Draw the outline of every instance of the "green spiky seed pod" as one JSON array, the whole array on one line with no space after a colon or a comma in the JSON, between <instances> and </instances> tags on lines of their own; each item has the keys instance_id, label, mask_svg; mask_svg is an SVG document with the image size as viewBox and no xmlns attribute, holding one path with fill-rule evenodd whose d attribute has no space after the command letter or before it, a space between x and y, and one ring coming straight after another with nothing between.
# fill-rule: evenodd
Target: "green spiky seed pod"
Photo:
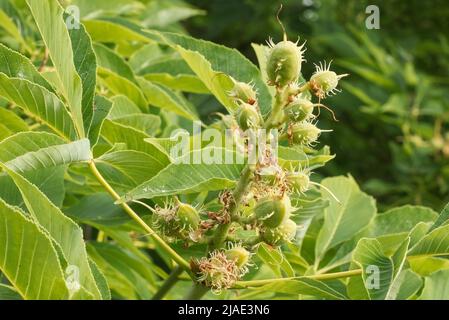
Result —
<instances>
[{"instance_id":1,"label":"green spiky seed pod","mask_svg":"<svg viewBox=\"0 0 449 320\"><path fill-rule=\"evenodd\" d=\"M275 45L271 42L269 55L267 61L267 72L270 83L279 87L283 87L297 81L301 70L302 58L303 51L302 50L303 46L298 47L296 43L287 40L283 40Z\"/></svg>"},{"instance_id":2,"label":"green spiky seed pod","mask_svg":"<svg viewBox=\"0 0 449 320\"><path fill-rule=\"evenodd\" d=\"M254 209L257 219L262 222L265 227L270 228L275 228L290 217L292 209L290 199L286 194L282 197L276 196L270 196L259 200Z\"/></svg>"},{"instance_id":3,"label":"green spiky seed pod","mask_svg":"<svg viewBox=\"0 0 449 320\"><path fill-rule=\"evenodd\" d=\"M256 107L247 103L242 103L237 111L236 115L236 119L238 124L241 129L245 131L245 130L252 129L260 127L261 121L261 117Z\"/></svg>"},{"instance_id":4,"label":"green spiky seed pod","mask_svg":"<svg viewBox=\"0 0 449 320\"><path fill-rule=\"evenodd\" d=\"M309 81L311 88L319 98L324 98L329 95L335 93L337 87L340 79L348 75L346 74L338 75L334 72L330 70L330 64L326 65L326 63L316 66L316 72L312 76Z\"/></svg>"},{"instance_id":5,"label":"green spiky seed pod","mask_svg":"<svg viewBox=\"0 0 449 320\"><path fill-rule=\"evenodd\" d=\"M245 248L238 246L235 247L227 250L225 252L226 257L230 260L235 261L236 265L240 268L244 267L248 262L251 255Z\"/></svg>"},{"instance_id":6,"label":"green spiky seed pod","mask_svg":"<svg viewBox=\"0 0 449 320\"><path fill-rule=\"evenodd\" d=\"M285 221L280 225L276 228L272 229L266 229L264 232L262 237L265 242L271 245L278 245L293 240L296 235L297 227L296 223L293 220L289 219Z\"/></svg>"},{"instance_id":7,"label":"green spiky seed pod","mask_svg":"<svg viewBox=\"0 0 449 320\"><path fill-rule=\"evenodd\" d=\"M309 175L303 172L291 172L287 174L287 182L291 190L292 190L296 192L302 193L308 190L310 181Z\"/></svg>"},{"instance_id":8,"label":"green spiky seed pod","mask_svg":"<svg viewBox=\"0 0 449 320\"><path fill-rule=\"evenodd\" d=\"M236 81L232 79L234 82L234 86L232 90L230 91L229 96L234 99L238 102L241 101L248 104L252 105L256 104L257 100L257 95L255 90L254 89L253 85L243 82Z\"/></svg>"},{"instance_id":9,"label":"green spiky seed pod","mask_svg":"<svg viewBox=\"0 0 449 320\"><path fill-rule=\"evenodd\" d=\"M188 204L179 202L178 205L176 212L177 220L180 230L185 230L189 231L198 229L200 222L200 217L198 211L192 206Z\"/></svg>"},{"instance_id":10,"label":"green spiky seed pod","mask_svg":"<svg viewBox=\"0 0 449 320\"><path fill-rule=\"evenodd\" d=\"M306 99L302 98L298 98L294 100L294 101L287 105L284 111L289 120L293 122L299 122L305 120L307 120L313 118L313 116L314 104L310 101Z\"/></svg>"},{"instance_id":11,"label":"green spiky seed pod","mask_svg":"<svg viewBox=\"0 0 449 320\"><path fill-rule=\"evenodd\" d=\"M315 142L318 138L320 134L321 130L311 123L307 122L301 122L299 123L295 123L290 129L290 140L295 144L309 145L311 143Z\"/></svg>"}]
</instances>

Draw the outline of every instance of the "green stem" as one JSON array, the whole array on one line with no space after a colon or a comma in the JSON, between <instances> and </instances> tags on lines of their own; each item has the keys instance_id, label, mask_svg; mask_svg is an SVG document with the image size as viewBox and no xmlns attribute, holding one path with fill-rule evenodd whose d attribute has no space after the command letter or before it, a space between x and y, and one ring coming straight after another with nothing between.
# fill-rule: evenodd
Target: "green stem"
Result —
<instances>
[{"instance_id":1,"label":"green stem","mask_svg":"<svg viewBox=\"0 0 449 320\"><path fill-rule=\"evenodd\" d=\"M153 239L177 264L191 275L190 264L183 258L174 250L160 237L154 232L152 228L147 225L140 217L128 204L124 202L120 202L120 205L134 221L142 227ZM120 200L121 198L103 177L97 168L93 160L89 162L89 166L92 172L97 179L100 183L115 200Z\"/></svg>"},{"instance_id":2,"label":"green stem","mask_svg":"<svg viewBox=\"0 0 449 320\"><path fill-rule=\"evenodd\" d=\"M152 300L161 300L170 290L176 284L179 279L179 275L184 271L180 266L176 266L172 271L168 278L167 278L163 284L155 294L152 298Z\"/></svg>"},{"instance_id":3,"label":"green stem","mask_svg":"<svg viewBox=\"0 0 449 320\"><path fill-rule=\"evenodd\" d=\"M232 201L230 205L229 212L231 219L235 219L240 203L245 192L248 187L253 175L253 170L251 165L247 165L244 169L237 185L233 192L233 197ZM226 239L231 223L229 223L219 225L216 230L209 249L211 250L215 249L220 248Z\"/></svg>"},{"instance_id":4,"label":"green stem","mask_svg":"<svg viewBox=\"0 0 449 320\"><path fill-rule=\"evenodd\" d=\"M355 276L362 274L362 269L353 269L355 270L325 274L317 274L308 276L292 277L285 278L267 279L260 280L242 281L237 282L233 289L241 289L251 287L259 287L268 284L277 282L281 282L287 280L299 280L305 278L317 280L331 280Z\"/></svg>"},{"instance_id":5,"label":"green stem","mask_svg":"<svg viewBox=\"0 0 449 320\"><path fill-rule=\"evenodd\" d=\"M283 106L287 103L287 97L285 96L286 90L284 89L280 89L276 92L275 101L272 110L268 118L265 123L264 128L266 129L270 129L277 126L277 120L279 117L279 115L282 111Z\"/></svg>"},{"instance_id":6,"label":"green stem","mask_svg":"<svg viewBox=\"0 0 449 320\"><path fill-rule=\"evenodd\" d=\"M210 289L202 285L195 283L192 287L188 294L185 296L184 300L200 300L209 290Z\"/></svg>"}]
</instances>

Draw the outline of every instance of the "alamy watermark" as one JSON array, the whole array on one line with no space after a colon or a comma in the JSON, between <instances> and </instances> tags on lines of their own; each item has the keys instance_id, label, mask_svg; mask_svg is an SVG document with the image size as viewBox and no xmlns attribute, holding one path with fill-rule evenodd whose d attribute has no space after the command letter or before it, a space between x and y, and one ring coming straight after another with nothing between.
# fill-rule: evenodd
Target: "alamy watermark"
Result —
<instances>
[{"instance_id":1,"label":"alamy watermark","mask_svg":"<svg viewBox=\"0 0 449 320\"><path fill-rule=\"evenodd\" d=\"M380 29L380 10L378 6L376 5L370 5L366 7L365 12L368 15L365 20L365 27L369 30L376 29Z\"/></svg>"}]
</instances>

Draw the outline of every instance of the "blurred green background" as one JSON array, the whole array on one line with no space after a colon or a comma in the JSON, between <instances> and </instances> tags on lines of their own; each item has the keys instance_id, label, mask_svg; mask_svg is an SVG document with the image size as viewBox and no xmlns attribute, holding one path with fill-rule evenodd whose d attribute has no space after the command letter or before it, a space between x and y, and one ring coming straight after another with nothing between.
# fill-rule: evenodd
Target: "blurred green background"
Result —
<instances>
[{"instance_id":1,"label":"blurred green background","mask_svg":"<svg viewBox=\"0 0 449 320\"><path fill-rule=\"evenodd\" d=\"M335 111L339 122L333 122L329 114L322 114L318 124L320 128L333 129L332 134L323 134L320 140L322 144L328 144L337 157L319 172L324 176L330 176L351 173L361 185L363 189L378 198L380 210L407 203L424 205L440 210L449 199L449 40L449 3L444 0L420 1L375 1L353 0L346 1L284 0L280 17L284 24L290 39L308 40L305 58L312 63L332 59L334 69L341 73L349 73L350 77L341 82L343 93L324 102ZM282 1L238 0L187 0L191 4L204 10L207 14L194 17L184 22L185 29L193 36L213 41L239 50L251 60L257 62L250 43L264 43L271 36L278 42L282 36L281 28L276 19L276 13ZM365 21L369 14L365 13L367 5L377 5L380 11L380 29L366 29ZM209 97L196 103L206 122L210 113L219 110L219 106ZM310 62L302 74L307 78L314 72Z\"/></svg>"}]
</instances>

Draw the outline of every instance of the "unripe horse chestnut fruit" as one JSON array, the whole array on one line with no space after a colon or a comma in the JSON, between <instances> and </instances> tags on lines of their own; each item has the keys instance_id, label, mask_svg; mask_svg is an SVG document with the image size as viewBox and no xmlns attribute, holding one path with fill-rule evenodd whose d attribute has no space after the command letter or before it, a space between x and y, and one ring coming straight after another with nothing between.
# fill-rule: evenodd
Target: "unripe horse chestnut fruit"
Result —
<instances>
[{"instance_id":1,"label":"unripe horse chestnut fruit","mask_svg":"<svg viewBox=\"0 0 449 320\"><path fill-rule=\"evenodd\" d=\"M296 123L290 128L290 140L295 144L300 144L307 145L316 141L320 134L321 130L311 123L307 122L302 122Z\"/></svg>"},{"instance_id":2,"label":"unripe horse chestnut fruit","mask_svg":"<svg viewBox=\"0 0 449 320\"><path fill-rule=\"evenodd\" d=\"M270 50L267 62L267 72L270 83L279 87L283 87L297 81L301 70L303 46L298 47L296 43L287 40L283 40L275 45L271 40L270 45Z\"/></svg>"},{"instance_id":3,"label":"unripe horse chestnut fruit","mask_svg":"<svg viewBox=\"0 0 449 320\"><path fill-rule=\"evenodd\" d=\"M310 101L306 99L302 98L297 98L286 106L284 110L284 111L286 115L289 119L290 120L294 122L299 122L305 120L307 120L313 117L313 114L314 104Z\"/></svg>"},{"instance_id":4,"label":"unripe horse chestnut fruit","mask_svg":"<svg viewBox=\"0 0 449 320\"><path fill-rule=\"evenodd\" d=\"M256 205L254 209L257 219L263 223L263 225L269 228L275 228L290 217L292 208L291 204L290 199L287 195L281 197L277 196L269 196L261 199Z\"/></svg>"},{"instance_id":5,"label":"unripe horse chestnut fruit","mask_svg":"<svg viewBox=\"0 0 449 320\"><path fill-rule=\"evenodd\" d=\"M226 250L225 253L226 257L230 260L235 261L236 265L240 268L246 265L248 262L251 254L245 249L243 247L237 246L236 247Z\"/></svg>"},{"instance_id":6,"label":"unripe horse chestnut fruit","mask_svg":"<svg viewBox=\"0 0 449 320\"><path fill-rule=\"evenodd\" d=\"M249 129L258 128L260 125L261 121L261 117L256 107L247 103L242 103L237 111L236 115L236 119L239 126L244 131Z\"/></svg>"},{"instance_id":7,"label":"unripe horse chestnut fruit","mask_svg":"<svg viewBox=\"0 0 449 320\"><path fill-rule=\"evenodd\" d=\"M289 219L285 221L280 225L276 228L272 229L266 229L263 234L263 240L267 243L271 245L278 245L284 242L290 241L295 237L297 229L296 223L293 220Z\"/></svg>"}]
</instances>

